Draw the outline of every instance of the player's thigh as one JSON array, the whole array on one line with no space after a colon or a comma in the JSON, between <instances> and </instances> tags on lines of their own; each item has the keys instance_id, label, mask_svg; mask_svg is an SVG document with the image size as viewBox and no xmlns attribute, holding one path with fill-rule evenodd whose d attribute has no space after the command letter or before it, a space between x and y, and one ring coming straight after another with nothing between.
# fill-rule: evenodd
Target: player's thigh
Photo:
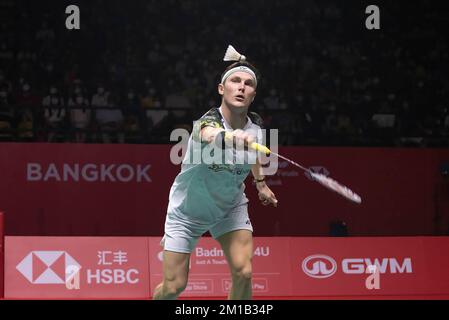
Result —
<instances>
[{"instance_id":1,"label":"player's thigh","mask_svg":"<svg viewBox=\"0 0 449 320\"><path fill-rule=\"evenodd\" d=\"M246 269L251 268L251 262L253 254L253 241L252 232L248 230L234 230L223 235L216 239L221 245L230 267L234 271L238 272Z\"/></svg>"}]
</instances>

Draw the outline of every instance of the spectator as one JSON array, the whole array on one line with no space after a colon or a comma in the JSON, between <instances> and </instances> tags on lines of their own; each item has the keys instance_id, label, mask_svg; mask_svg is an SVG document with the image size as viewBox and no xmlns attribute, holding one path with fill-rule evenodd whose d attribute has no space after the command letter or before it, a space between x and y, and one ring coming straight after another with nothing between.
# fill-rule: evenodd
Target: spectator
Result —
<instances>
[{"instance_id":1,"label":"spectator","mask_svg":"<svg viewBox=\"0 0 449 320\"><path fill-rule=\"evenodd\" d=\"M22 113L17 127L18 129L18 135L19 141L29 142L33 140L34 138L34 118L31 110L29 109L25 109Z\"/></svg>"},{"instance_id":2,"label":"spectator","mask_svg":"<svg viewBox=\"0 0 449 320\"><path fill-rule=\"evenodd\" d=\"M154 88L150 88L147 93L142 99L142 106L144 111L147 122L147 128L150 130L156 129L167 119L168 115L168 110L161 110L161 104L159 96Z\"/></svg>"},{"instance_id":3,"label":"spectator","mask_svg":"<svg viewBox=\"0 0 449 320\"><path fill-rule=\"evenodd\" d=\"M98 125L98 128L101 134L103 144L104 143L111 143L114 136L118 143L124 143L123 124L123 115L121 109L117 106L118 97L114 94L110 94L104 91L104 87L100 86L98 89L97 93L92 99L92 106L99 109L96 110L96 121Z\"/></svg>"},{"instance_id":4,"label":"spectator","mask_svg":"<svg viewBox=\"0 0 449 320\"><path fill-rule=\"evenodd\" d=\"M125 119L124 122L124 130L126 138L124 139L128 142L132 142L136 143L141 137L141 129L142 123L138 120L143 118L141 103L141 99L139 97L135 92L133 88L129 89L126 97L123 103L123 114Z\"/></svg>"},{"instance_id":5,"label":"spectator","mask_svg":"<svg viewBox=\"0 0 449 320\"><path fill-rule=\"evenodd\" d=\"M74 90L71 96L68 101L68 106L70 109L70 121L72 126L75 130L75 142L80 143L86 142L86 138L87 136L86 132L90 126L91 116L91 111L89 107L89 101L84 91L78 85Z\"/></svg>"},{"instance_id":6,"label":"spectator","mask_svg":"<svg viewBox=\"0 0 449 320\"><path fill-rule=\"evenodd\" d=\"M0 138L3 140L11 140L13 137L11 130L13 128L14 114L14 110L13 106L11 106L9 97L6 85L3 85L0 89Z\"/></svg>"},{"instance_id":7,"label":"spectator","mask_svg":"<svg viewBox=\"0 0 449 320\"><path fill-rule=\"evenodd\" d=\"M66 115L65 105L63 97L59 94L58 89L54 86L52 86L49 91L49 95L45 96L42 102L42 105L45 109L44 115L47 128L47 141L52 142L55 136L58 135L58 137L64 138L64 134L63 130L65 125Z\"/></svg>"},{"instance_id":8,"label":"spectator","mask_svg":"<svg viewBox=\"0 0 449 320\"><path fill-rule=\"evenodd\" d=\"M16 104L19 109L22 108L31 108L32 110L36 110L40 108L41 106L42 101L37 93L36 94L30 84L26 81L23 81L23 83L20 88L21 90L18 95L16 100Z\"/></svg>"}]
</instances>

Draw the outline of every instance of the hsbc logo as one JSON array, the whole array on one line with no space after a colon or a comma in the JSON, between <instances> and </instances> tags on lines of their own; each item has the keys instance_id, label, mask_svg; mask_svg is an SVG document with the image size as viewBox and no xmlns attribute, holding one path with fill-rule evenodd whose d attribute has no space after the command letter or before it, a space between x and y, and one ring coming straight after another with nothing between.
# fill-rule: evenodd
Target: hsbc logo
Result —
<instances>
[{"instance_id":1,"label":"hsbc logo","mask_svg":"<svg viewBox=\"0 0 449 320\"><path fill-rule=\"evenodd\" d=\"M379 259L361 258L346 258L341 261L341 269L344 274L360 274L371 273L370 268L374 267L378 270L380 274L390 273L391 274L402 274L406 273L409 274L413 273L412 262L411 257L406 257L401 261L395 258L383 258ZM302 263L302 269L305 274L313 278L317 278L321 279L330 277L336 273L337 269L337 264L334 259L326 255L317 254L319 255L312 255L305 258Z\"/></svg>"},{"instance_id":2,"label":"hsbc logo","mask_svg":"<svg viewBox=\"0 0 449 320\"><path fill-rule=\"evenodd\" d=\"M74 258L64 251L32 251L15 267L30 283L37 284L67 284L78 272L81 268L81 266Z\"/></svg>"},{"instance_id":3,"label":"hsbc logo","mask_svg":"<svg viewBox=\"0 0 449 320\"><path fill-rule=\"evenodd\" d=\"M337 270L337 265L336 261L332 258L328 256L324 255L312 255L303 260L302 267L303 271L310 277L322 279L323 278L327 278L333 275Z\"/></svg>"}]
</instances>

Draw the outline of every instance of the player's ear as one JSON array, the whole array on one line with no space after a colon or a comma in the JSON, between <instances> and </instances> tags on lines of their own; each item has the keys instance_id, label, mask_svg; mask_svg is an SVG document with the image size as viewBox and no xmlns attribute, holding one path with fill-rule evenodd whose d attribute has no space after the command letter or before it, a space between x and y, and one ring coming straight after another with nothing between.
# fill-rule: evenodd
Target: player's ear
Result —
<instances>
[{"instance_id":1,"label":"player's ear","mask_svg":"<svg viewBox=\"0 0 449 320\"><path fill-rule=\"evenodd\" d=\"M252 102L253 102L256 96L256 92L254 92L254 95L251 101Z\"/></svg>"},{"instance_id":2,"label":"player's ear","mask_svg":"<svg viewBox=\"0 0 449 320\"><path fill-rule=\"evenodd\" d=\"M225 94L224 93L224 88L223 84L219 83L218 86L218 93L221 95Z\"/></svg>"}]
</instances>

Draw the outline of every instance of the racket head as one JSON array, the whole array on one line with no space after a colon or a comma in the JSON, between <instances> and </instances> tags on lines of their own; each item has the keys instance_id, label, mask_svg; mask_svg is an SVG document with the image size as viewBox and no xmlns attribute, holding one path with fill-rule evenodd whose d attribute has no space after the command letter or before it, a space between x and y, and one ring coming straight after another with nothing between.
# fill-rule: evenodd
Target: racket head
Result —
<instances>
[{"instance_id":1,"label":"racket head","mask_svg":"<svg viewBox=\"0 0 449 320\"><path fill-rule=\"evenodd\" d=\"M309 171L310 174L313 179L325 187L337 193L351 201L360 204L362 201L360 196L347 187L343 185L331 178L319 173L315 173L311 171Z\"/></svg>"}]
</instances>

